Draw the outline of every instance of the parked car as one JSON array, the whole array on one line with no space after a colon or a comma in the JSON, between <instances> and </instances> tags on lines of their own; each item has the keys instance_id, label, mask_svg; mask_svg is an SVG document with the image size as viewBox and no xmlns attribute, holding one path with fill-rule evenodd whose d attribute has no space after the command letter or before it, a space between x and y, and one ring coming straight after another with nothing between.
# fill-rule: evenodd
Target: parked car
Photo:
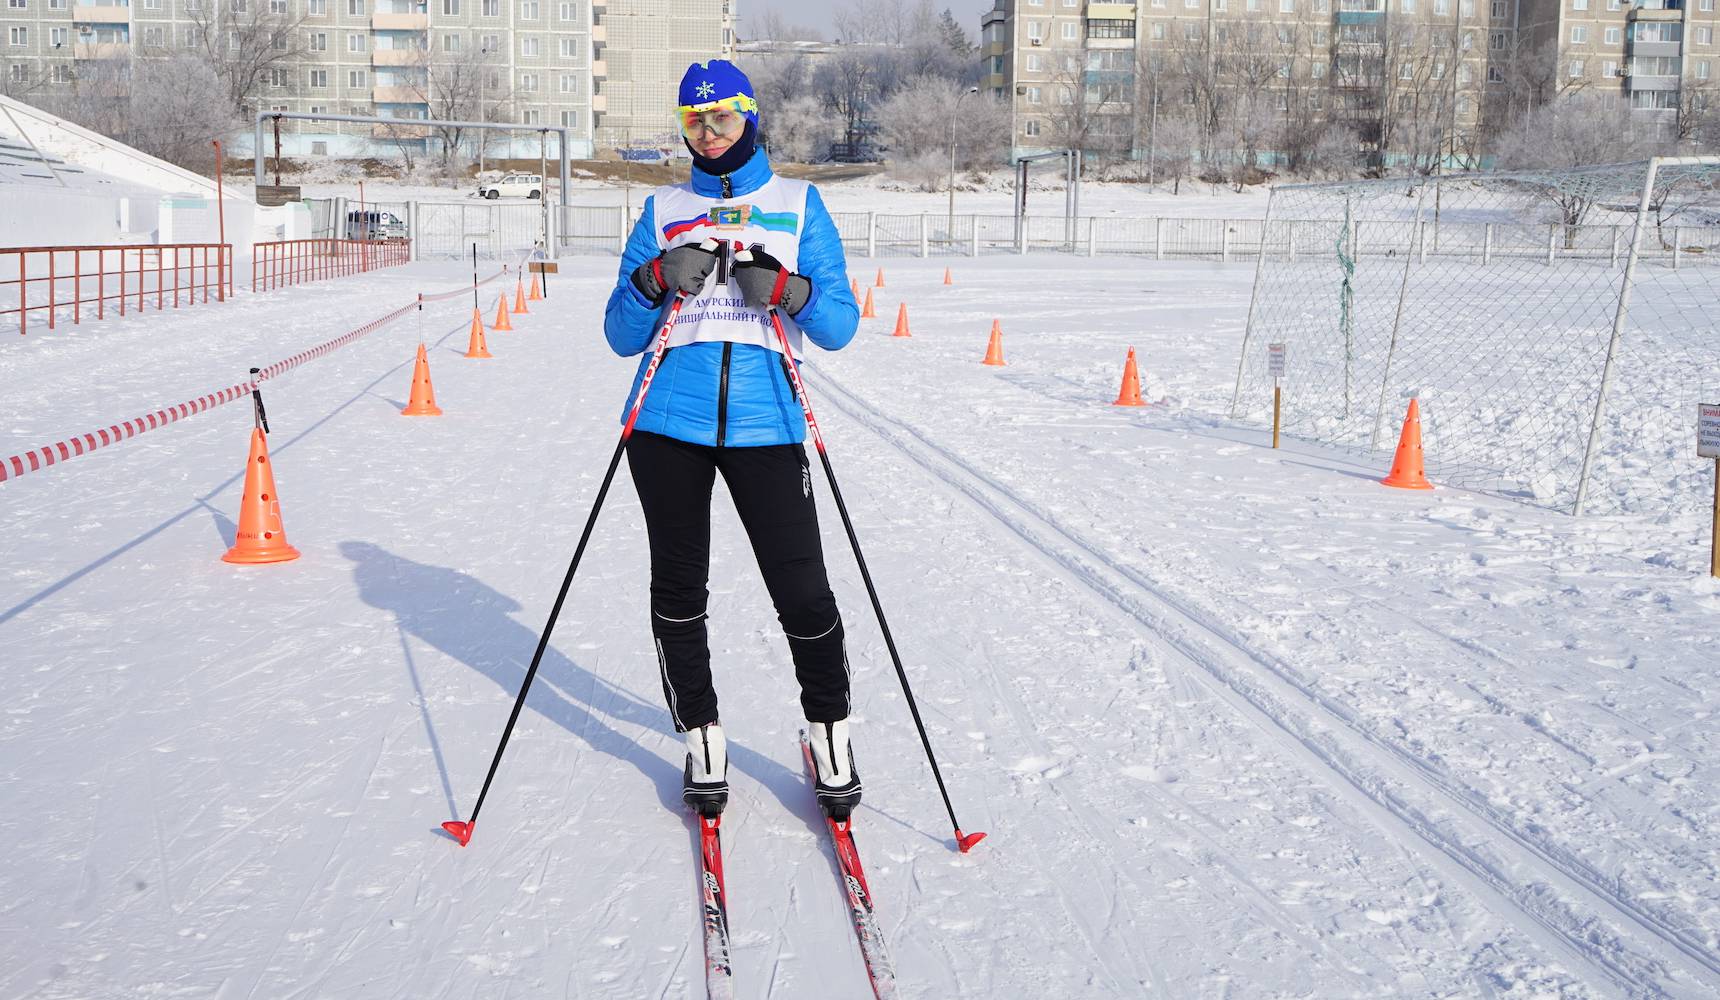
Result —
<instances>
[{"instance_id":1,"label":"parked car","mask_svg":"<svg viewBox=\"0 0 1720 1000\"><path fill-rule=\"evenodd\" d=\"M361 211L354 209L347 213L346 238L357 240L403 240L409 237L408 227L404 220L390 212L373 209Z\"/></svg>"},{"instance_id":2,"label":"parked car","mask_svg":"<svg viewBox=\"0 0 1720 1000\"><path fill-rule=\"evenodd\" d=\"M542 197L543 179L541 175L524 173L510 173L493 182L481 182L478 188L479 197L493 200L503 197L525 197L531 199L538 199Z\"/></svg>"}]
</instances>

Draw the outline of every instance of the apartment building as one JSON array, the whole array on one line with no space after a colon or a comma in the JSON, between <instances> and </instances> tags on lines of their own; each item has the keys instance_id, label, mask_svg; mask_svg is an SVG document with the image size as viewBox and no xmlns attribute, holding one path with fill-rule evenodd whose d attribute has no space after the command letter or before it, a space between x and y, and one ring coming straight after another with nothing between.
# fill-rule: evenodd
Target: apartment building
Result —
<instances>
[{"instance_id":1,"label":"apartment building","mask_svg":"<svg viewBox=\"0 0 1720 1000\"><path fill-rule=\"evenodd\" d=\"M600 148L613 148L640 143L680 146L674 111L678 103L678 83L689 64L716 58L732 59L735 47L736 0L608 0L608 8L597 26L595 39L603 54L605 72L600 85L602 112L595 137Z\"/></svg>"},{"instance_id":2,"label":"apartment building","mask_svg":"<svg viewBox=\"0 0 1720 1000\"><path fill-rule=\"evenodd\" d=\"M652 106L656 125L670 121L679 75L689 60L724 54L733 43L731 0L6 0L0 10L0 92L48 106L72 96L120 86L135 61L188 53L244 75L246 66L260 66L247 96L246 115L273 110L400 119L401 125L286 123L282 129L282 150L290 155L376 156L396 154L402 146L426 153L438 150L449 134L410 123L425 118L516 122L523 130L490 139L485 150L490 156L535 156L540 148L536 125L570 128L574 156L591 156L613 113L625 128ZM248 136L240 136L235 151L249 149ZM469 131L460 144L476 144Z\"/></svg>"},{"instance_id":3,"label":"apartment building","mask_svg":"<svg viewBox=\"0 0 1720 1000\"><path fill-rule=\"evenodd\" d=\"M1011 100L1014 154L1066 147L1074 135L1089 148L1140 155L1144 115L1201 115L1222 101L1229 116L1282 114L1282 135L1341 121L1354 130L1363 148L1385 161L1408 150L1457 165L1475 162L1489 124L1574 87L1619 91L1650 121L1664 124L1703 100L1720 63L1713 41L1715 0L1280 0L998 0L981 20L982 86Z\"/></svg>"},{"instance_id":4,"label":"apartment building","mask_svg":"<svg viewBox=\"0 0 1720 1000\"><path fill-rule=\"evenodd\" d=\"M1720 23L1713 0L1520 0L1521 71L1521 81L1541 98L1577 90L1623 94L1637 117L1657 123L1665 131L1677 131L1681 119L1720 101L1720 49L1715 40Z\"/></svg>"}]
</instances>

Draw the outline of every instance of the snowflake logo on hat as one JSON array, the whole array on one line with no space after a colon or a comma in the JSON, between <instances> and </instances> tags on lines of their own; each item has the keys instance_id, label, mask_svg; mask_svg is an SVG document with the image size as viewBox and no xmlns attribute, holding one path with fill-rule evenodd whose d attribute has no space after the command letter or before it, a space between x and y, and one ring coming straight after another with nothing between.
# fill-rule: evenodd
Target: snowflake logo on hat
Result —
<instances>
[{"instance_id":1,"label":"snowflake logo on hat","mask_svg":"<svg viewBox=\"0 0 1720 1000\"><path fill-rule=\"evenodd\" d=\"M714 92L714 86L708 82L702 82L696 89L697 96L701 98L710 98Z\"/></svg>"}]
</instances>

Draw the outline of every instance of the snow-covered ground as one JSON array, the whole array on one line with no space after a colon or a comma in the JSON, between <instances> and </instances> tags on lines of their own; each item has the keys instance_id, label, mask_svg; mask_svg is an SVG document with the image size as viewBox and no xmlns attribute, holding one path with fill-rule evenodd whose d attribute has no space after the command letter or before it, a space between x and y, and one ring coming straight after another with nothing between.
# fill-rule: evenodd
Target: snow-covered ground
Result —
<instances>
[{"instance_id":1,"label":"snow-covered ground","mask_svg":"<svg viewBox=\"0 0 1720 1000\"><path fill-rule=\"evenodd\" d=\"M971 856L958 855L824 484L826 552L851 635L864 804L855 827L907 997L1709 997L1720 993L1720 787L1715 669L1720 582L1708 578L1704 517L1574 518L1462 491L1393 492L1356 458L1225 421L1252 267L1029 256L955 261L955 286L940 285L944 261L890 261L878 313L847 351L809 359L812 398L964 828L991 832ZM649 649L643 528L630 484L618 479L472 844L460 850L437 827L469 810L610 453L632 361L610 356L599 333L613 262L567 259L547 301L489 341L493 361L463 360L469 301L444 302L266 384L277 483L298 562L240 569L217 560L233 536L250 408L238 402L0 487L7 556L0 580L1 818L0 997L701 997L692 828L678 807L680 763ZM735 758L725 846L741 997L862 997L868 990L798 757L792 668L748 548L719 488L713 533L712 648ZM427 264L164 315L151 313L0 342L0 457L197 394L465 279L458 265ZM428 341L442 419L401 419L417 339ZM1151 408L1110 407L1128 345L1138 349ZM1002 320L1008 368L979 366L992 318ZM908 303L913 338L888 337L899 302Z\"/></svg>"}]
</instances>

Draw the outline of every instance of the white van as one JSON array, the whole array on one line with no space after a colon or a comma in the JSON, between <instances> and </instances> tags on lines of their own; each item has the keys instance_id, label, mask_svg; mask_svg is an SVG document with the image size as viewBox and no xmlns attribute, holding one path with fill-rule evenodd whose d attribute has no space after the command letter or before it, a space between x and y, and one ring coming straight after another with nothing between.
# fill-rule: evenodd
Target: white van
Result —
<instances>
[{"instance_id":1,"label":"white van","mask_svg":"<svg viewBox=\"0 0 1720 1000\"><path fill-rule=\"evenodd\" d=\"M530 199L538 199L542 197L543 179L541 175L525 173L507 173L497 181L480 183L478 190L479 197L493 200L503 197L524 197Z\"/></svg>"},{"instance_id":2,"label":"white van","mask_svg":"<svg viewBox=\"0 0 1720 1000\"><path fill-rule=\"evenodd\" d=\"M367 208L364 212L354 209L347 213L346 238L356 240L405 240L409 236L407 224L391 212Z\"/></svg>"}]
</instances>

